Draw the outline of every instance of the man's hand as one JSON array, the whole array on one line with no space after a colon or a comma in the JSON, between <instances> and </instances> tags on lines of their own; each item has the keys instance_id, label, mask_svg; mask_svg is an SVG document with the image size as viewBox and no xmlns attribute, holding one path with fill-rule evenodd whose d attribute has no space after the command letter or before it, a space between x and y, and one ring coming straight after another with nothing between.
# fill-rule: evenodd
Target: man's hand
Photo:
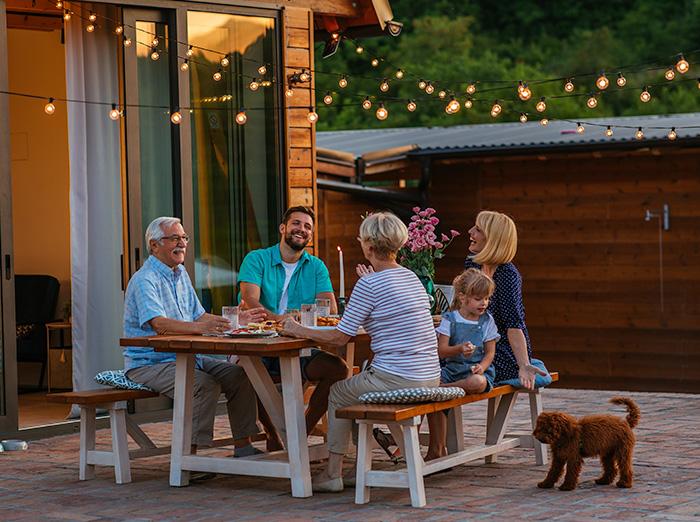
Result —
<instances>
[{"instance_id":1,"label":"man's hand","mask_svg":"<svg viewBox=\"0 0 700 522\"><path fill-rule=\"evenodd\" d=\"M298 329L302 326L291 317L287 316L282 323L282 329L281 334L285 336L294 337L300 337L297 335Z\"/></svg>"},{"instance_id":2,"label":"man's hand","mask_svg":"<svg viewBox=\"0 0 700 522\"><path fill-rule=\"evenodd\" d=\"M267 315L267 311L262 307L258 307L247 310L239 310L239 324L242 326L246 326L250 323L260 322L266 319Z\"/></svg>"},{"instance_id":3,"label":"man's hand","mask_svg":"<svg viewBox=\"0 0 700 522\"><path fill-rule=\"evenodd\" d=\"M228 319L220 316L209 314L204 314L201 318L196 321L201 334L222 334L231 329L231 325Z\"/></svg>"},{"instance_id":4,"label":"man's hand","mask_svg":"<svg viewBox=\"0 0 700 522\"><path fill-rule=\"evenodd\" d=\"M470 342L466 342L462 344L462 354L466 357L467 357L471 356L476 349L476 346Z\"/></svg>"},{"instance_id":5,"label":"man's hand","mask_svg":"<svg viewBox=\"0 0 700 522\"><path fill-rule=\"evenodd\" d=\"M359 278L369 274L374 273L374 269L373 269L372 265L367 266L362 264L358 264L356 267L356 272Z\"/></svg>"}]
</instances>

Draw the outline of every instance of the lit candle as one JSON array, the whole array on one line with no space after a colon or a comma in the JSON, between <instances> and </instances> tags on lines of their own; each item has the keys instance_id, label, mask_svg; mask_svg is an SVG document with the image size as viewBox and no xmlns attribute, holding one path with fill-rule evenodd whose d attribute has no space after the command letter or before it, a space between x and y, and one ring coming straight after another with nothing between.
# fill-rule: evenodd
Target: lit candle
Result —
<instances>
[{"instance_id":1,"label":"lit candle","mask_svg":"<svg viewBox=\"0 0 700 522\"><path fill-rule=\"evenodd\" d=\"M340 282L339 291L339 297L344 299L345 295L344 274L344 270L343 253L340 246L337 247L339 254L339 267L340 265L339 272L340 276L339 277Z\"/></svg>"}]
</instances>

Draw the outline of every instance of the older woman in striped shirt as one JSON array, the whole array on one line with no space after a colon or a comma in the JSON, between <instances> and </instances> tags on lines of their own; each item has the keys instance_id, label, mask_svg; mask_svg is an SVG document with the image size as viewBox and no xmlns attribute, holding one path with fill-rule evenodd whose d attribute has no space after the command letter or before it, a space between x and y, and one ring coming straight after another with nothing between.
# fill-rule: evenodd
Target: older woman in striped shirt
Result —
<instances>
[{"instance_id":1,"label":"older woman in striped shirt","mask_svg":"<svg viewBox=\"0 0 700 522\"><path fill-rule=\"evenodd\" d=\"M431 387L439 385L440 372L436 337L431 316L428 296L415 274L397 263L397 253L408 238L407 228L401 220L392 213L382 212L369 215L361 224L359 240L364 254L371 267L358 266L358 274L362 276L355 286L344 315L336 329L327 331L308 329L289 319L285 323L284 334L312 339L322 344L345 345L363 326L371 338L371 349L374 355L371 365L362 372L346 380L335 383L330 391L328 413L328 439L329 455L328 468L313 479L313 491L339 492L343 490L342 468L344 455L347 451L352 429L352 420L335 418L335 411L340 408L359 403L358 397L368 391L388 391L410 387Z\"/></svg>"}]
</instances>

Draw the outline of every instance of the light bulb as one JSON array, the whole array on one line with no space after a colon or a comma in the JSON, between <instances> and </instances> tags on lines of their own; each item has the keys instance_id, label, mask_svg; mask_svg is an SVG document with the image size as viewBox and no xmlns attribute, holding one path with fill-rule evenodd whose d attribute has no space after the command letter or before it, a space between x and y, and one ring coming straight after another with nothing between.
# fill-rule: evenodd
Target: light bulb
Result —
<instances>
[{"instance_id":1,"label":"light bulb","mask_svg":"<svg viewBox=\"0 0 700 522\"><path fill-rule=\"evenodd\" d=\"M539 112L543 112L545 111L547 106L544 97L543 97L537 102L536 106L536 110Z\"/></svg>"},{"instance_id":2,"label":"light bulb","mask_svg":"<svg viewBox=\"0 0 700 522\"><path fill-rule=\"evenodd\" d=\"M252 91L256 91L259 89L260 85L257 78L255 78L250 82L249 87L249 89Z\"/></svg>"},{"instance_id":3,"label":"light bulb","mask_svg":"<svg viewBox=\"0 0 700 522\"><path fill-rule=\"evenodd\" d=\"M471 98L467 98L464 103L464 107L467 109L471 109L473 106L473 102Z\"/></svg>"},{"instance_id":4,"label":"light bulb","mask_svg":"<svg viewBox=\"0 0 700 522\"><path fill-rule=\"evenodd\" d=\"M569 93L574 91L574 85L571 79L567 79L567 80L564 85L564 90Z\"/></svg>"},{"instance_id":5,"label":"light bulb","mask_svg":"<svg viewBox=\"0 0 700 522\"><path fill-rule=\"evenodd\" d=\"M502 109L502 108L498 101L495 101L491 109L490 113L492 117L496 117L501 113Z\"/></svg>"},{"instance_id":6,"label":"light bulb","mask_svg":"<svg viewBox=\"0 0 700 522\"><path fill-rule=\"evenodd\" d=\"M235 117L235 120L238 125L244 125L247 121L247 116L245 111L246 110L241 108Z\"/></svg>"},{"instance_id":7,"label":"light bulb","mask_svg":"<svg viewBox=\"0 0 700 522\"><path fill-rule=\"evenodd\" d=\"M627 81L625 77L624 77L622 73L618 73L617 79L616 82L618 86L619 87L623 87L626 85Z\"/></svg>"},{"instance_id":8,"label":"light bulb","mask_svg":"<svg viewBox=\"0 0 700 522\"><path fill-rule=\"evenodd\" d=\"M524 101L526 101L530 99L532 95L532 93L530 89L527 85L527 84L520 81L518 85L518 90L517 88L519 98Z\"/></svg>"},{"instance_id":9,"label":"light bulb","mask_svg":"<svg viewBox=\"0 0 700 522\"><path fill-rule=\"evenodd\" d=\"M406 106L406 107L409 112L413 112L416 110L417 106L414 100L409 100Z\"/></svg>"},{"instance_id":10,"label":"light bulb","mask_svg":"<svg viewBox=\"0 0 700 522\"><path fill-rule=\"evenodd\" d=\"M525 123L528 121L527 114L525 113L521 113L519 119L519 120L521 123Z\"/></svg>"},{"instance_id":11,"label":"light bulb","mask_svg":"<svg viewBox=\"0 0 700 522\"><path fill-rule=\"evenodd\" d=\"M170 119L173 124L178 125L180 124L182 120L182 116L180 112L176 111L171 114L171 115Z\"/></svg>"},{"instance_id":12,"label":"light bulb","mask_svg":"<svg viewBox=\"0 0 700 522\"><path fill-rule=\"evenodd\" d=\"M476 88L475 84L472 83L467 86L466 91L469 94L473 94L476 92Z\"/></svg>"},{"instance_id":13,"label":"light bulb","mask_svg":"<svg viewBox=\"0 0 700 522\"><path fill-rule=\"evenodd\" d=\"M190 45L185 53L188 58L192 57L194 53L193 47L194 46Z\"/></svg>"},{"instance_id":14,"label":"light bulb","mask_svg":"<svg viewBox=\"0 0 700 522\"><path fill-rule=\"evenodd\" d=\"M390 87L387 79L385 78L380 84L379 88L381 92L386 92L388 91Z\"/></svg>"},{"instance_id":15,"label":"light bulb","mask_svg":"<svg viewBox=\"0 0 700 522\"><path fill-rule=\"evenodd\" d=\"M673 68L671 67L665 71L664 76L666 80L670 81L674 79L675 77L675 72Z\"/></svg>"},{"instance_id":16,"label":"light bulb","mask_svg":"<svg viewBox=\"0 0 700 522\"><path fill-rule=\"evenodd\" d=\"M267 74L267 69L266 65L262 64L264 65L259 66L257 70L260 75L263 76Z\"/></svg>"},{"instance_id":17,"label":"light bulb","mask_svg":"<svg viewBox=\"0 0 700 522\"><path fill-rule=\"evenodd\" d=\"M440 90L438 94L438 97L441 99L445 99L447 95L446 91L444 90Z\"/></svg>"},{"instance_id":18,"label":"light bulb","mask_svg":"<svg viewBox=\"0 0 700 522\"><path fill-rule=\"evenodd\" d=\"M307 120L311 123L313 124L317 122L318 118L318 114L315 112L313 108L309 108L309 112L307 115Z\"/></svg>"},{"instance_id":19,"label":"light bulb","mask_svg":"<svg viewBox=\"0 0 700 522\"><path fill-rule=\"evenodd\" d=\"M547 126L549 122L550 121L546 118L542 118L540 121L540 125L543 126Z\"/></svg>"},{"instance_id":20,"label":"light bulb","mask_svg":"<svg viewBox=\"0 0 700 522\"><path fill-rule=\"evenodd\" d=\"M609 85L609 81L607 77L604 73L600 73L602 74L597 78L596 83L596 87L597 85L598 89L603 90L607 89Z\"/></svg>"},{"instance_id":21,"label":"light bulb","mask_svg":"<svg viewBox=\"0 0 700 522\"><path fill-rule=\"evenodd\" d=\"M285 91L285 96L288 98L292 97L294 93L293 89L289 85Z\"/></svg>"},{"instance_id":22,"label":"light bulb","mask_svg":"<svg viewBox=\"0 0 700 522\"><path fill-rule=\"evenodd\" d=\"M379 59L375 58L374 57L371 61L372 68L373 67L378 67L379 63Z\"/></svg>"},{"instance_id":23,"label":"light bulb","mask_svg":"<svg viewBox=\"0 0 700 522\"><path fill-rule=\"evenodd\" d=\"M154 48L150 56L153 61L157 61L160 57L160 55L157 49Z\"/></svg>"},{"instance_id":24,"label":"light bulb","mask_svg":"<svg viewBox=\"0 0 700 522\"><path fill-rule=\"evenodd\" d=\"M445 109L445 111L449 114L454 114L458 112L459 112L460 108L461 108L459 102L456 100L454 96L452 96L451 99L447 105Z\"/></svg>"},{"instance_id":25,"label":"light bulb","mask_svg":"<svg viewBox=\"0 0 700 522\"><path fill-rule=\"evenodd\" d=\"M117 108L115 104L113 104L111 109L109 112L109 117L110 119L115 121L119 119L121 115L121 113Z\"/></svg>"},{"instance_id":26,"label":"light bulb","mask_svg":"<svg viewBox=\"0 0 700 522\"><path fill-rule=\"evenodd\" d=\"M387 119L388 115L388 110L385 108L383 103L379 103L378 109L377 110L375 114L377 118L377 119L382 120L382 121Z\"/></svg>"},{"instance_id":27,"label":"light bulb","mask_svg":"<svg viewBox=\"0 0 700 522\"><path fill-rule=\"evenodd\" d=\"M302 71L299 75L299 80L302 82L309 82L311 78L310 73L304 70L302 70Z\"/></svg>"},{"instance_id":28,"label":"light bulb","mask_svg":"<svg viewBox=\"0 0 700 522\"><path fill-rule=\"evenodd\" d=\"M159 41L158 37L154 37L152 41L152 47L157 47L159 45Z\"/></svg>"},{"instance_id":29,"label":"light bulb","mask_svg":"<svg viewBox=\"0 0 700 522\"><path fill-rule=\"evenodd\" d=\"M63 2L61 0L57 0L59 1L56 1L56 8L60 8L59 9L63 7Z\"/></svg>"},{"instance_id":30,"label":"light bulb","mask_svg":"<svg viewBox=\"0 0 700 522\"><path fill-rule=\"evenodd\" d=\"M644 134L643 131L641 127L639 127L637 131L635 133L635 137L637 140L641 140L644 138Z\"/></svg>"},{"instance_id":31,"label":"light bulb","mask_svg":"<svg viewBox=\"0 0 700 522\"><path fill-rule=\"evenodd\" d=\"M122 25L117 25L114 30L115 34L119 35L122 34L124 29Z\"/></svg>"},{"instance_id":32,"label":"light bulb","mask_svg":"<svg viewBox=\"0 0 700 522\"><path fill-rule=\"evenodd\" d=\"M55 112L56 108L53 102L54 100L53 98L49 98L48 102L45 106L44 109L45 113L49 115L53 115Z\"/></svg>"},{"instance_id":33,"label":"light bulb","mask_svg":"<svg viewBox=\"0 0 700 522\"><path fill-rule=\"evenodd\" d=\"M649 92L647 87L645 87L640 95L640 100L645 103L649 102L651 99L651 95Z\"/></svg>"},{"instance_id":34,"label":"light bulb","mask_svg":"<svg viewBox=\"0 0 700 522\"><path fill-rule=\"evenodd\" d=\"M364 51L364 49L362 45L357 45L356 49L356 53L358 54L362 54Z\"/></svg>"},{"instance_id":35,"label":"light bulb","mask_svg":"<svg viewBox=\"0 0 700 522\"><path fill-rule=\"evenodd\" d=\"M97 16L95 13L91 12L88 17L88 19L90 22L94 22L97 20Z\"/></svg>"},{"instance_id":36,"label":"light bulb","mask_svg":"<svg viewBox=\"0 0 700 522\"><path fill-rule=\"evenodd\" d=\"M590 96L587 101L586 103L588 107L589 108L593 109L593 108L597 107L598 103L597 98L594 96Z\"/></svg>"},{"instance_id":37,"label":"light bulb","mask_svg":"<svg viewBox=\"0 0 700 522\"><path fill-rule=\"evenodd\" d=\"M674 140L677 138L677 134L675 130L675 127L672 127L667 136L669 140L673 141Z\"/></svg>"},{"instance_id":38,"label":"light bulb","mask_svg":"<svg viewBox=\"0 0 700 522\"><path fill-rule=\"evenodd\" d=\"M220 81L222 78L222 74L221 70L217 70L213 75L212 77L214 81Z\"/></svg>"},{"instance_id":39,"label":"light bulb","mask_svg":"<svg viewBox=\"0 0 700 522\"><path fill-rule=\"evenodd\" d=\"M397 69L397 70L395 73L395 77L398 79L403 79L404 75L404 71L401 69Z\"/></svg>"},{"instance_id":40,"label":"light bulb","mask_svg":"<svg viewBox=\"0 0 700 522\"><path fill-rule=\"evenodd\" d=\"M327 105L331 105L333 102L333 98L330 92L328 91L327 91L323 99L323 102Z\"/></svg>"},{"instance_id":41,"label":"light bulb","mask_svg":"<svg viewBox=\"0 0 700 522\"><path fill-rule=\"evenodd\" d=\"M614 136L613 135L613 130L611 126L607 126L606 131L605 129L604 134L608 137Z\"/></svg>"},{"instance_id":42,"label":"light bulb","mask_svg":"<svg viewBox=\"0 0 700 522\"><path fill-rule=\"evenodd\" d=\"M128 37L124 35L123 43L124 47L130 47L132 43L132 40Z\"/></svg>"},{"instance_id":43,"label":"light bulb","mask_svg":"<svg viewBox=\"0 0 700 522\"><path fill-rule=\"evenodd\" d=\"M65 21L69 21L70 20L72 16L72 12L66 9L67 10L64 10L63 18Z\"/></svg>"},{"instance_id":44,"label":"light bulb","mask_svg":"<svg viewBox=\"0 0 700 522\"><path fill-rule=\"evenodd\" d=\"M423 90L426 88L427 84L423 79L420 79L417 85L419 89Z\"/></svg>"},{"instance_id":45,"label":"light bulb","mask_svg":"<svg viewBox=\"0 0 700 522\"><path fill-rule=\"evenodd\" d=\"M181 65L180 68L183 71L187 71L189 68L188 60L186 58Z\"/></svg>"},{"instance_id":46,"label":"light bulb","mask_svg":"<svg viewBox=\"0 0 700 522\"><path fill-rule=\"evenodd\" d=\"M222 57L220 61L220 65L223 67L227 67L230 63L229 57L225 56L223 57Z\"/></svg>"},{"instance_id":47,"label":"light bulb","mask_svg":"<svg viewBox=\"0 0 700 522\"><path fill-rule=\"evenodd\" d=\"M434 92L435 88L431 83L432 82L427 82L425 89L425 91L427 94L431 94Z\"/></svg>"},{"instance_id":48,"label":"light bulb","mask_svg":"<svg viewBox=\"0 0 700 522\"><path fill-rule=\"evenodd\" d=\"M584 134L585 130L584 126L581 123L577 123L577 125L576 132L579 134Z\"/></svg>"},{"instance_id":49,"label":"light bulb","mask_svg":"<svg viewBox=\"0 0 700 522\"><path fill-rule=\"evenodd\" d=\"M338 84L340 88L346 88L348 84L348 81L346 76L344 75L339 79Z\"/></svg>"},{"instance_id":50,"label":"light bulb","mask_svg":"<svg viewBox=\"0 0 700 522\"><path fill-rule=\"evenodd\" d=\"M362 108L366 110L368 110L371 108L372 104L372 103L369 98L370 97L365 97L365 98L362 103Z\"/></svg>"},{"instance_id":51,"label":"light bulb","mask_svg":"<svg viewBox=\"0 0 700 522\"><path fill-rule=\"evenodd\" d=\"M687 62L682 54L679 57L679 59L676 64L676 69L679 73L684 74L688 71L690 66L688 62Z\"/></svg>"},{"instance_id":52,"label":"light bulb","mask_svg":"<svg viewBox=\"0 0 700 522\"><path fill-rule=\"evenodd\" d=\"M91 33L95 31L95 25L91 23L92 24L88 24L85 29L86 29L87 32Z\"/></svg>"}]
</instances>

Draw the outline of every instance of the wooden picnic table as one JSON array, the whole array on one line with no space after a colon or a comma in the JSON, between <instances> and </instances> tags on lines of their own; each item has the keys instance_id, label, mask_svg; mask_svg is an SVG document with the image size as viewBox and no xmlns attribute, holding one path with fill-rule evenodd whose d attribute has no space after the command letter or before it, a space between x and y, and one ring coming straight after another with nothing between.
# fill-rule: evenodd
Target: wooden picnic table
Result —
<instances>
[{"instance_id":1,"label":"wooden picnic table","mask_svg":"<svg viewBox=\"0 0 700 522\"><path fill-rule=\"evenodd\" d=\"M290 478L293 497L308 497L312 495L309 461L327 457L327 448L325 444L309 447L305 424L302 378L300 368L300 357L320 343L307 339L296 339L282 336L254 338L172 335L120 339L120 346L152 347L157 352L176 353L176 371L174 395L171 453L170 482L171 486L185 486L189 484L189 471L200 471L269 477ZM245 371L273 423L282 436L286 451L268 453L245 458L223 458L191 454L192 411L195 359L196 354L235 355L239 357L238 363ZM280 357L281 395L262 362L262 356ZM354 341L369 336L363 333L347 344L345 358L351 373L354 360Z\"/></svg>"}]
</instances>

